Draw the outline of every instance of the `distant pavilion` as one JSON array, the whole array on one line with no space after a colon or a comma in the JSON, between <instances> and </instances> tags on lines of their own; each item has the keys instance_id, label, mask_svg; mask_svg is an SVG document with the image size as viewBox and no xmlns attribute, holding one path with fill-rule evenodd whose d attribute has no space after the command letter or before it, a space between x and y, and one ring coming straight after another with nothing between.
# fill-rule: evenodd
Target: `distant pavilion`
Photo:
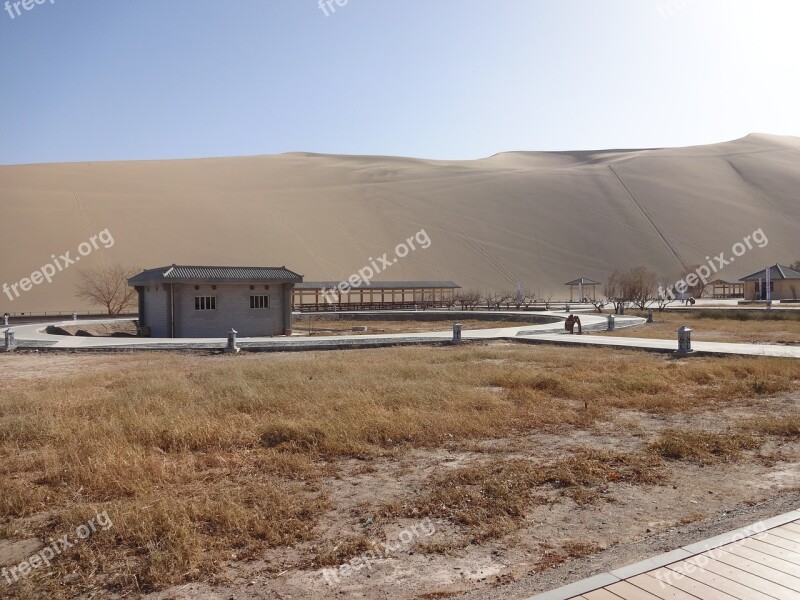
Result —
<instances>
[{"instance_id":1,"label":"distant pavilion","mask_svg":"<svg viewBox=\"0 0 800 600\"><path fill-rule=\"evenodd\" d=\"M583 277L580 278L565 284L565 285L570 287L570 302L574 302L574 293L577 287L580 302L589 297L587 294L587 288L590 288L591 292L591 300L597 300L596 287L602 284L599 282Z\"/></svg>"},{"instance_id":2,"label":"distant pavilion","mask_svg":"<svg viewBox=\"0 0 800 600\"><path fill-rule=\"evenodd\" d=\"M735 282L718 279L710 283L713 290L713 298L718 299L727 299L744 298L744 283L740 282Z\"/></svg>"}]
</instances>

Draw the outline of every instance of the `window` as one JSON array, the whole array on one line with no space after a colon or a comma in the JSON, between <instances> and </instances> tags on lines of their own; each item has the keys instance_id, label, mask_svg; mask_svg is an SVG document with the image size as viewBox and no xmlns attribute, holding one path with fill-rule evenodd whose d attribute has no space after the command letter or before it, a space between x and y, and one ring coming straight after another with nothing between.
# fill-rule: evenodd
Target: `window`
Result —
<instances>
[{"instance_id":1,"label":"window","mask_svg":"<svg viewBox=\"0 0 800 600\"><path fill-rule=\"evenodd\" d=\"M269 296L250 296L250 309L269 309L270 307Z\"/></svg>"},{"instance_id":2,"label":"window","mask_svg":"<svg viewBox=\"0 0 800 600\"><path fill-rule=\"evenodd\" d=\"M216 310L216 297L212 296L196 296L195 299L195 311L205 311Z\"/></svg>"}]
</instances>

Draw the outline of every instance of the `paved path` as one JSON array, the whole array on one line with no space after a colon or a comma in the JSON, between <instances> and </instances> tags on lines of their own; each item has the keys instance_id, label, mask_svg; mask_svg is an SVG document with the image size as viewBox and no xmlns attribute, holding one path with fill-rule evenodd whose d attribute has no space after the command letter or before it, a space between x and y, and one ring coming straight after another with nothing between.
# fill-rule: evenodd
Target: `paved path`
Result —
<instances>
[{"instance_id":1,"label":"paved path","mask_svg":"<svg viewBox=\"0 0 800 600\"><path fill-rule=\"evenodd\" d=\"M658 352L675 352L677 348L677 333L675 340L605 336L584 336L546 335L518 335L517 340L532 343L541 343L594 346L637 349ZM692 347L695 355L734 355L784 357L800 359L800 346L788 346L761 344L705 342L698 342L692 341Z\"/></svg>"},{"instance_id":2,"label":"paved path","mask_svg":"<svg viewBox=\"0 0 800 600\"><path fill-rule=\"evenodd\" d=\"M660 352L674 352L677 348L677 340L583 335L566 335L562 324L568 313L543 312L539 313L509 312L508 315L526 315L534 319L550 318L558 320L552 323L505 328L492 328L463 331L463 340L510 340L527 343L577 345L623 348ZM224 349L227 340L217 338L154 339L146 338L113 338L61 336L48 334L44 331L49 324L59 327L75 326L74 320L13 327L19 349L33 348L65 350L154 350L199 349ZM381 347L414 344L445 344L453 338L450 331L436 332L331 336L309 336L240 338L237 344L243 349L254 351L291 351ZM800 346L763 345L736 343L692 342L696 355L731 355L800 358ZM583 314L581 318L584 332L605 331L607 327L607 316L598 314ZM643 318L625 316L616 318L616 326L620 329L644 324ZM130 320L110 320L77 321L82 326ZM481 312L476 311L465 315L452 313L453 320L478 316ZM389 317L392 313L384 312L382 316ZM487 313L496 316L497 312Z\"/></svg>"},{"instance_id":3,"label":"paved path","mask_svg":"<svg viewBox=\"0 0 800 600\"><path fill-rule=\"evenodd\" d=\"M549 592L535 596L528 600L800 600L800 511L795 511L735 531L652 558L637 564L604 574Z\"/></svg>"},{"instance_id":4,"label":"paved path","mask_svg":"<svg viewBox=\"0 0 800 600\"><path fill-rule=\"evenodd\" d=\"M52 335L44 332L49 324L57 327L84 326L133 320L129 319L114 319L53 322L12 327L19 348L77 349L90 350L113 349L220 349L226 347L226 340L218 338L153 339L147 338L76 337ZM257 350L297 350L387 346L409 344L445 343L452 339L452 331L439 332L306 337L297 335L288 338L284 337L238 338L238 344L242 349ZM532 321L548 318L555 322L542 324L521 324L517 327L480 329L463 331L462 340L483 340L514 339L519 335L564 334L564 321L569 313L547 312L504 312L502 316L530 317ZM605 330L607 326L607 317L597 314L582 314L581 318L585 332ZM642 324L645 320L637 317L617 317L617 326L623 328ZM451 313L447 315L454 320L479 317L482 313L476 311L467 313ZM382 311L381 316L390 317L392 313ZM497 312L485 313L497 318Z\"/></svg>"}]
</instances>

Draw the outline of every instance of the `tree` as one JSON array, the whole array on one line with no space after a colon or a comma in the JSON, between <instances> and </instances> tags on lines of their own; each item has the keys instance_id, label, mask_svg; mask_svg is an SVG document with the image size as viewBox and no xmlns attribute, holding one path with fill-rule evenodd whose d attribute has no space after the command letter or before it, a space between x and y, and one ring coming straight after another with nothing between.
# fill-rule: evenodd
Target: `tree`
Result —
<instances>
[{"instance_id":1,"label":"tree","mask_svg":"<svg viewBox=\"0 0 800 600\"><path fill-rule=\"evenodd\" d=\"M590 303L595 307L598 313L602 313L604 308L610 301L606 299L589 299Z\"/></svg>"},{"instance_id":2,"label":"tree","mask_svg":"<svg viewBox=\"0 0 800 600\"><path fill-rule=\"evenodd\" d=\"M800 260L798 260L791 265L791 267L793 270L800 271Z\"/></svg>"},{"instance_id":3,"label":"tree","mask_svg":"<svg viewBox=\"0 0 800 600\"><path fill-rule=\"evenodd\" d=\"M658 293L656 300L659 312L661 312L670 304L676 301L679 296L679 294L676 288L676 283L670 283L667 278L663 278L659 283Z\"/></svg>"},{"instance_id":4,"label":"tree","mask_svg":"<svg viewBox=\"0 0 800 600\"><path fill-rule=\"evenodd\" d=\"M423 310L430 308L435 306L435 295L433 291L429 291L423 293L421 297L421 306Z\"/></svg>"},{"instance_id":5,"label":"tree","mask_svg":"<svg viewBox=\"0 0 800 600\"><path fill-rule=\"evenodd\" d=\"M490 291L483 294L482 299L486 303L488 311L492 309L491 308L504 302L510 299L508 292L502 291Z\"/></svg>"},{"instance_id":6,"label":"tree","mask_svg":"<svg viewBox=\"0 0 800 600\"><path fill-rule=\"evenodd\" d=\"M692 265L686 270L691 274L684 279L684 281L692 280L696 280L696 284L692 286L687 285L687 290L690 295L695 298L702 298L709 284L704 283L696 274L702 269L701 265L698 264ZM704 268L708 271L708 267Z\"/></svg>"},{"instance_id":7,"label":"tree","mask_svg":"<svg viewBox=\"0 0 800 600\"><path fill-rule=\"evenodd\" d=\"M103 306L110 316L117 316L127 309L136 307L137 294L136 290L128 285L128 280L140 270L119 265L108 265L100 268L80 272L77 286L76 297L86 301L93 305Z\"/></svg>"},{"instance_id":8,"label":"tree","mask_svg":"<svg viewBox=\"0 0 800 600\"><path fill-rule=\"evenodd\" d=\"M527 309L535 300L536 295L527 288L522 287L512 292L504 292L510 302L515 306L516 310L520 310L523 306Z\"/></svg>"},{"instance_id":9,"label":"tree","mask_svg":"<svg viewBox=\"0 0 800 600\"><path fill-rule=\"evenodd\" d=\"M455 299L456 304L460 305L462 310L473 309L480 303L481 295L478 291L470 289L468 290L461 290L456 294Z\"/></svg>"},{"instance_id":10,"label":"tree","mask_svg":"<svg viewBox=\"0 0 800 600\"><path fill-rule=\"evenodd\" d=\"M652 302L656 299L657 275L653 272L643 266L631 268L627 273L625 281L625 293L629 300L642 311Z\"/></svg>"},{"instance_id":11,"label":"tree","mask_svg":"<svg viewBox=\"0 0 800 600\"><path fill-rule=\"evenodd\" d=\"M617 313L621 314L625 306L632 304L643 311L648 305L657 300L657 275L644 266L639 266L623 271L615 270L606 282L605 294L609 301L613 302Z\"/></svg>"},{"instance_id":12,"label":"tree","mask_svg":"<svg viewBox=\"0 0 800 600\"><path fill-rule=\"evenodd\" d=\"M622 282L623 273L618 270L615 270L607 279L604 288L604 294L608 301L614 304L615 314L622 314L626 305L626 302L624 298Z\"/></svg>"}]
</instances>

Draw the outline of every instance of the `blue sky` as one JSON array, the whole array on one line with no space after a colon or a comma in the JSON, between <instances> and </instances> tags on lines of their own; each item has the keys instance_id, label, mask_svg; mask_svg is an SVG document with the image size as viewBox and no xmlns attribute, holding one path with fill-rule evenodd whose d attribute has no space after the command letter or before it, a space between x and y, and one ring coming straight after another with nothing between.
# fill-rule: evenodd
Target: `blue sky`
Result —
<instances>
[{"instance_id":1,"label":"blue sky","mask_svg":"<svg viewBox=\"0 0 800 600\"><path fill-rule=\"evenodd\" d=\"M351 0L324 13L316 0L47 0L29 10L0 2L0 164L144 159L269 154L296 151L355 154L378 154L460 159L478 158L505 151L679 146L735 139L753 131L800 136L800 4L797 0L429 0Z\"/></svg>"}]
</instances>

